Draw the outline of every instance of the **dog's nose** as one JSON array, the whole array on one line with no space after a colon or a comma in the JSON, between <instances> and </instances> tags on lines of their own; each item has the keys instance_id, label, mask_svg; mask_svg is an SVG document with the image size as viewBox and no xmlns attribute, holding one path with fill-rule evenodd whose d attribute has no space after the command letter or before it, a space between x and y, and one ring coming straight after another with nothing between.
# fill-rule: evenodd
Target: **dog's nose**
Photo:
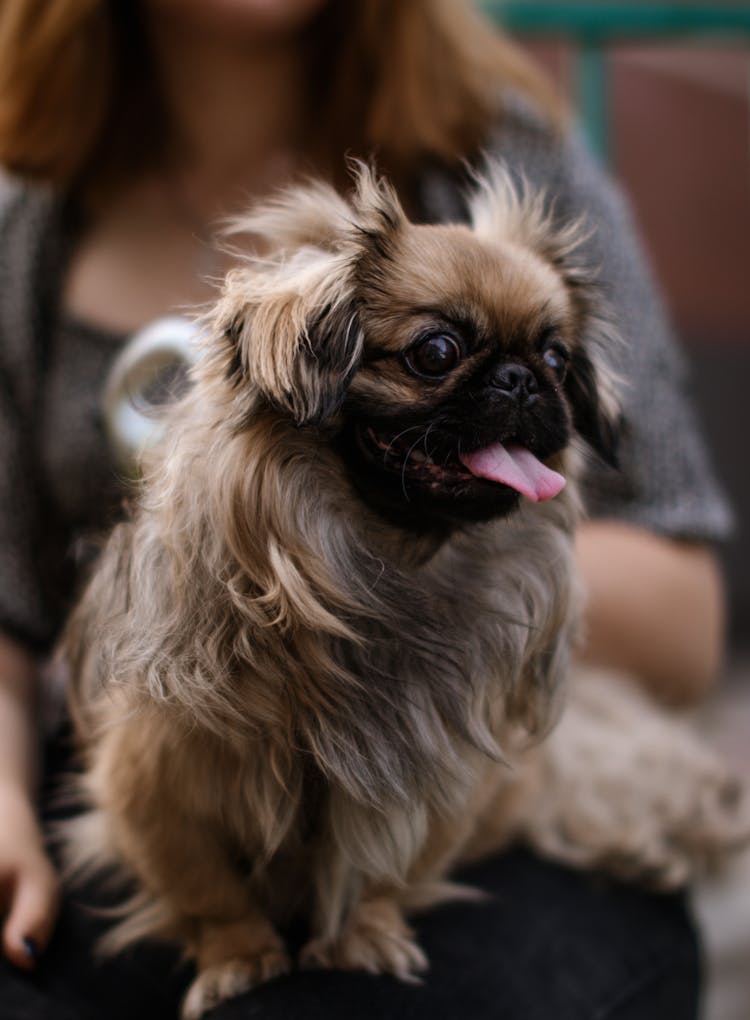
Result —
<instances>
[{"instance_id":1,"label":"dog's nose","mask_svg":"<svg viewBox=\"0 0 750 1020\"><path fill-rule=\"evenodd\" d=\"M525 366L513 363L506 363L496 368L491 375L490 381L492 385L517 401L524 404L532 401L538 391L538 383L534 374Z\"/></svg>"}]
</instances>

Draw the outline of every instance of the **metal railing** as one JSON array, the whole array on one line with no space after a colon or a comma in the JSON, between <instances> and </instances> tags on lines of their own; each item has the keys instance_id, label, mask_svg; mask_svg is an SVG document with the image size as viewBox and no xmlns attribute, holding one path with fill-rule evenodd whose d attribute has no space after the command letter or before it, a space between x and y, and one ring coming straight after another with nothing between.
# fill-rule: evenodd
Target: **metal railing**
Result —
<instances>
[{"instance_id":1,"label":"metal railing","mask_svg":"<svg viewBox=\"0 0 750 1020\"><path fill-rule=\"evenodd\" d=\"M717 41L733 40L740 36L750 41L750 3L662 2L647 0L577 0L480 0L480 6L511 33L520 36L565 38L573 44L575 55L575 94L581 117L594 147L606 158L609 151L607 48L615 43L676 39L691 37Z\"/></svg>"}]
</instances>

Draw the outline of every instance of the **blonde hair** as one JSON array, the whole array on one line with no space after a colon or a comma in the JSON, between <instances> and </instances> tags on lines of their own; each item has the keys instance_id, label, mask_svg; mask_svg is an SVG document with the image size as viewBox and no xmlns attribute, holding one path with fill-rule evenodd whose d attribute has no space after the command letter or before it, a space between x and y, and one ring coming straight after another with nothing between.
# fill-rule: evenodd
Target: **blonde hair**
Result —
<instances>
[{"instance_id":1,"label":"blonde hair","mask_svg":"<svg viewBox=\"0 0 750 1020\"><path fill-rule=\"evenodd\" d=\"M514 45L490 28L466 0L330 0L305 33L310 48L311 100L326 117L316 116L317 134L308 144L315 167L335 179L342 171L342 154L375 155L394 176L406 178L426 156L451 162L475 154L500 108L499 91L507 84L529 93L554 122L561 108L550 86ZM63 190L128 175L145 162L163 153L170 134L137 4L124 5L114 0L5 0L0 8L0 162L15 173L44 180Z\"/></svg>"}]
</instances>

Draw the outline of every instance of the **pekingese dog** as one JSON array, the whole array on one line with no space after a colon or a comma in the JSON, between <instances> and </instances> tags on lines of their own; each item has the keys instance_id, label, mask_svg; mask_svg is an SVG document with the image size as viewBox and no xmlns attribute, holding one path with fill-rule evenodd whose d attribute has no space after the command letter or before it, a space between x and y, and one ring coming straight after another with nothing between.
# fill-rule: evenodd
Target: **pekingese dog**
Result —
<instances>
[{"instance_id":1,"label":"pekingese dog","mask_svg":"<svg viewBox=\"0 0 750 1020\"><path fill-rule=\"evenodd\" d=\"M85 752L83 788L91 810L76 822L69 846L76 870L114 866L136 881L138 890L107 942L113 949L146 935L179 940L197 963L182 1015L191 1020L222 1000L288 969L290 961L278 930L290 917L304 915L311 928L302 963L414 975L427 965L403 915L455 892L445 878L456 863L522 838L559 859L670 884L720 854L735 830L734 789L711 757L625 683L579 677L562 725L534 748L554 718L579 610L571 541L580 511L576 479L585 448L614 462L619 412L605 356L614 336L576 251L582 228L556 223L543 196L513 184L491 163L474 184L468 225L414 225L388 184L361 166L349 200L320 183L291 189L253 211L242 225L262 252L232 271L204 327L211 337L189 393L170 411L166 434L148 464L133 518L116 527L65 634L63 650L73 670L72 711Z\"/></svg>"}]
</instances>

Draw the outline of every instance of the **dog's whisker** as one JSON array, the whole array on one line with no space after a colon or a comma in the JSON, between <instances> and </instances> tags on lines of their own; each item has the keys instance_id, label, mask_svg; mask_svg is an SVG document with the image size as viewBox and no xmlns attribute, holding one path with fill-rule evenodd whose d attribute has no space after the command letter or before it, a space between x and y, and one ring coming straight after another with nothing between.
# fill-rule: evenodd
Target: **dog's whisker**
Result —
<instances>
[{"instance_id":1,"label":"dog's whisker","mask_svg":"<svg viewBox=\"0 0 750 1020\"><path fill-rule=\"evenodd\" d=\"M403 494L406 500L411 501L406 489L405 478L407 466L412 453L420 443L420 438L418 438L408 450L403 460L401 471L401 486ZM411 431L411 428L400 434L402 435L407 431Z\"/></svg>"},{"instance_id":2,"label":"dog's whisker","mask_svg":"<svg viewBox=\"0 0 750 1020\"><path fill-rule=\"evenodd\" d=\"M431 432L435 426L435 422L430 422L428 425L423 438L423 442L426 456L430 459L432 459L432 455L427 448L427 441Z\"/></svg>"},{"instance_id":3,"label":"dog's whisker","mask_svg":"<svg viewBox=\"0 0 750 1020\"><path fill-rule=\"evenodd\" d=\"M409 448L405 456L405 462L407 462L411 456L414 450L419 446L420 442L424 442L424 436L416 440Z\"/></svg>"},{"instance_id":4,"label":"dog's whisker","mask_svg":"<svg viewBox=\"0 0 750 1020\"><path fill-rule=\"evenodd\" d=\"M384 459L390 454L394 445L400 439L408 433L417 429L421 429L423 427L420 423L416 425L410 426L404 429L399 433L392 437L384 450Z\"/></svg>"},{"instance_id":5,"label":"dog's whisker","mask_svg":"<svg viewBox=\"0 0 750 1020\"><path fill-rule=\"evenodd\" d=\"M407 502L411 502L406 486L406 471L407 461L405 458L401 467L401 489L404 497Z\"/></svg>"}]
</instances>

